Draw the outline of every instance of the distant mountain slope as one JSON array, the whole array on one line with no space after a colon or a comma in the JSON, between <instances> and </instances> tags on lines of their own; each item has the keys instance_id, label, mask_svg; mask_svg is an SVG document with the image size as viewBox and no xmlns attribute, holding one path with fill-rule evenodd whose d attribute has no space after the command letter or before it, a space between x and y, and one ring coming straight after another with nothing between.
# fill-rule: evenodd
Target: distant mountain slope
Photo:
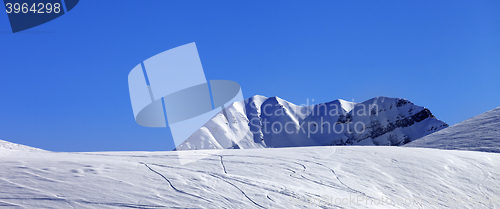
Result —
<instances>
[{"instance_id":1,"label":"distant mountain slope","mask_svg":"<svg viewBox=\"0 0 500 209\"><path fill-rule=\"evenodd\" d=\"M414 147L420 147L444 149L469 150L476 151L493 152L500 153L500 107L494 109L469 119L445 129L419 139L408 144L405 146Z\"/></svg>"},{"instance_id":2,"label":"distant mountain slope","mask_svg":"<svg viewBox=\"0 0 500 209\"><path fill-rule=\"evenodd\" d=\"M1 140L0 141L0 152L2 149L7 150L11 150L28 151L44 152L48 152L47 151L40 149L27 146L13 143Z\"/></svg>"},{"instance_id":3,"label":"distant mountain slope","mask_svg":"<svg viewBox=\"0 0 500 209\"><path fill-rule=\"evenodd\" d=\"M361 103L355 103L342 100L336 100L331 102L309 106L298 106L277 97L268 98L258 95L243 101L236 102L227 107L203 126L184 142L175 149L180 150L213 149L236 149L311 146L353 145L402 145L426 135L430 134L447 127L446 123L435 118L428 109L416 105L405 99L382 97L377 97Z\"/></svg>"}]
</instances>

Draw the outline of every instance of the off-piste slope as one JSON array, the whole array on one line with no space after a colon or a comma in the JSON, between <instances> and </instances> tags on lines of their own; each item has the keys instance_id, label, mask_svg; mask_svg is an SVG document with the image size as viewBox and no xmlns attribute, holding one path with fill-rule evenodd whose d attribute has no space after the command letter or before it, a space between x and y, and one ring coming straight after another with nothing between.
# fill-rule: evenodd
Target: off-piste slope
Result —
<instances>
[{"instance_id":1,"label":"off-piste slope","mask_svg":"<svg viewBox=\"0 0 500 209\"><path fill-rule=\"evenodd\" d=\"M324 146L318 147L283 148L236 150L209 150L166 152L127 152L71 153L35 152L0 150L0 207L5 208L237 208L464 208L489 208L500 207L500 177L500 154L492 153L385 146ZM184 157L205 158L186 165L179 165L177 157L178 152L184 153Z\"/></svg>"},{"instance_id":2,"label":"off-piste slope","mask_svg":"<svg viewBox=\"0 0 500 209\"><path fill-rule=\"evenodd\" d=\"M308 106L298 106L277 97L268 98L258 95L243 101L236 102L227 107L209 121L184 142L177 146L176 150L225 149L271 148L284 147L317 146L346 145L402 145L447 127L446 123L435 118L428 109L414 104L405 99L382 97L377 97L361 103L355 103L342 100L336 100L331 102Z\"/></svg>"},{"instance_id":3,"label":"off-piste slope","mask_svg":"<svg viewBox=\"0 0 500 209\"><path fill-rule=\"evenodd\" d=\"M500 153L500 107L494 109L464 121L445 129L421 138L406 145L410 147L420 147L444 149L466 150L490 152Z\"/></svg>"}]
</instances>

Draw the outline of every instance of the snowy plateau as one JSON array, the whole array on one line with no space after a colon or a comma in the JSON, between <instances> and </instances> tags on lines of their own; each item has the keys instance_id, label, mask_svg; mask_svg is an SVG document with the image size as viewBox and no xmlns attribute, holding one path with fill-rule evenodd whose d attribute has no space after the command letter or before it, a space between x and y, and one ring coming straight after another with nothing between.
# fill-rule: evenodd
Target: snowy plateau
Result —
<instances>
[{"instance_id":1,"label":"snowy plateau","mask_svg":"<svg viewBox=\"0 0 500 209\"><path fill-rule=\"evenodd\" d=\"M285 148L171 151L161 152L111 152L89 153L60 153L34 150L30 148L12 145L17 149L0 148L0 208L7 208L496 208L500 207L500 155L496 153L387 146L332 146ZM185 157L202 158L189 164L179 165L177 152L183 152Z\"/></svg>"},{"instance_id":2,"label":"snowy plateau","mask_svg":"<svg viewBox=\"0 0 500 209\"><path fill-rule=\"evenodd\" d=\"M405 100L380 97L363 103L378 104L379 116L346 115L362 108L359 104L338 100L331 103L340 104L342 116L328 116L327 120L332 124L355 123L361 121L367 122L368 135L357 134L356 130L333 133L334 137L328 138L316 133L301 133L304 139L287 137L279 138L278 134L254 127L258 130L255 134L247 130L251 119L246 114L271 121L293 122L293 126L314 120L313 116L297 117L291 104L277 98L253 97L254 106L262 108L244 108L243 103L235 103L214 118L190 138L197 135L207 137L189 146L197 146L210 141L214 147L204 146L212 149L185 150L157 152L88 152L76 153L52 152L0 140L0 208L205 208L500 208L500 154L496 153L500 139L500 107L445 129L445 123L434 118L430 112ZM262 104L280 104L288 116L266 116ZM401 145L407 135L411 140L403 146L372 146L377 145ZM181 157L194 159L190 164L180 164ZM368 146L314 146L331 144L336 145L372 145ZM212 132L211 127L226 128ZM387 135L393 135L397 140L392 141ZM376 118L376 129L371 122ZM223 141L232 137L239 140ZM274 105L273 113L279 109ZM243 110L254 110L252 114ZM246 149L260 147L267 149ZM226 135L220 133L227 129ZM289 140L284 143L280 139Z\"/></svg>"}]
</instances>

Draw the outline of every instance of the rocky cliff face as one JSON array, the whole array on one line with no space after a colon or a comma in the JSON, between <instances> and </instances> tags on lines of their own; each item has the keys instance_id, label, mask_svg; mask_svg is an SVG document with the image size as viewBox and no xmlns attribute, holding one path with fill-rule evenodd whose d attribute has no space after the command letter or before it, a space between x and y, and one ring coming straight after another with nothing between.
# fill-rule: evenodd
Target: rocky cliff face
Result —
<instances>
[{"instance_id":1,"label":"rocky cliff face","mask_svg":"<svg viewBox=\"0 0 500 209\"><path fill-rule=\"evenodd\" d=\"M309 106L298 106L277 97L268 98L258 95L243 101L236 102L226 108L210 120L177 148L177 150L208 149L238 149L280 147L315 146L354 145L372 145L399 146L447 127L446 123L435 118L427 108L415 105L406 99L379 97L374 98L361 103L355 103L342 100L336 100L331 102Z\"/></svg>"}]
</instances>

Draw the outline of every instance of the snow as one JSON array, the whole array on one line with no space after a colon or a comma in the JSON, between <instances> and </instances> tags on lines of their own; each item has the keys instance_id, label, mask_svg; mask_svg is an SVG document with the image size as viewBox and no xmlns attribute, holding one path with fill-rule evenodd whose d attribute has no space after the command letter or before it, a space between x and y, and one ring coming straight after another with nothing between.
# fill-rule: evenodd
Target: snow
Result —
<instances>
[{"instance_id":1,"label":"snow","mask_svg":"<svg viewBox=\"0 0 500 209\"><path fill-rule=\"evenodd\" d=\"M258 95L245 100L233 103L220 112L210 120L181 144L177 146L176 150L227 149L277 148L284 147L347 145L401 145L448 127L446 123L435 118L429 110L424 107L416 105L404 99L383 97L377 97L361 103L349 102L341 99L326 103L308 106L299 106L277 97L266 97Z\"/></svg>"},{"instance_id":2,"label":"snow","mask_svg":"<svg viewBox=\"0 0 500 209\"><path fill-rule=\"evenodd\" d=\"M322 146L316 147L222 150L202 150L159 152L121 152L75 153L34 152L6 149L0 149L0 206L7 208L212 208L445 208L487 208L500 207L500 168L500 155L495 153L386 146ZM189 164L180 165L177 158L178 153L194 158L206 157ZM460 203L453 200L466 200Z\"/></svg>"},{"instance_id":3,"label":"snow","mask_svg":"<svg viewBox=\"0 0 500 209\"><path fill-rule=\"evenodd\" d=\"M301 110L315 110L313 106L294 109L294 105L279 98L256 96L252 103L234 103L191 136L199 140L192 144L188 141L184 145L191 149L205 149L162 152L110 152L76 153L52 152L0 140L0 207L5 208L496 208L500 207L500 154L490 152L500 152L500 107L439 131L430 125L443 123L432 116L410 126L395 129L390 134L394 135L403 134L413 135L421 134L423 129L436 132L402 146L312 146L315 141L303 136L294 136L295 142L310 142L309 147L269 148L272 141L253 141L255 136L248 131L249 114L261 118L264 104L279 104L272 111L285 110L286 117L278 119L296 124L309 119L310 115L297 114ZM409 103L405 100L378 97L364 103L381 104L381 110L377 120L383 127L398 118L411 116L413 112L422 112L424 108ZM220 138L250 138L251 140L228 140L221 143ZM289 136L281 138L276 134L272 140L290 140ZM359 145L373 145L370 140L361 140ZM359 103L355 103L350 112L357 111ZM399 108L391 108L394 102L400 103ZM331 103L343 103L337 99ZM245 149L241 148L265 148L269 149ZM363 120L353 116L353 120ZM276 118L276 114L267 118ZM248 108L254 105L259 108Z\"/></svg>"},{"instance_id":4,"label":"snow","mask_svg":"<svg viewBox=\"0 0 500 209\"><path fill-rule=\"evenodd\" d=\"M7 149L10 150L22 151L37 152L47 152L44 150L27 146L13 143L2 140L0 140L0 151L3 150Z\"/></svg>"},{"instance_id":5,"label":"snow","mask_svg":"<svg viewBox=\"0 0 500 209\"><path fill-rule=\"evenodd\" d=\"M338 101L341 105L344 110L344 111L349 112L355 107L356 103L347 101L340 99L338 99Z\"/></svg>"},{"instance_id":6,"label":"snow","mask_svg":"<svg viewBox=\"0 0 500 209\"><path fill-rule=\"evenodd\" d=\"M479 151L500 153L500 107L494 109L474 117L442 130L419 139L408 144L405 146L414 147L424 147L429 148L463 150Z\"/></svg>"}]
</instances>

